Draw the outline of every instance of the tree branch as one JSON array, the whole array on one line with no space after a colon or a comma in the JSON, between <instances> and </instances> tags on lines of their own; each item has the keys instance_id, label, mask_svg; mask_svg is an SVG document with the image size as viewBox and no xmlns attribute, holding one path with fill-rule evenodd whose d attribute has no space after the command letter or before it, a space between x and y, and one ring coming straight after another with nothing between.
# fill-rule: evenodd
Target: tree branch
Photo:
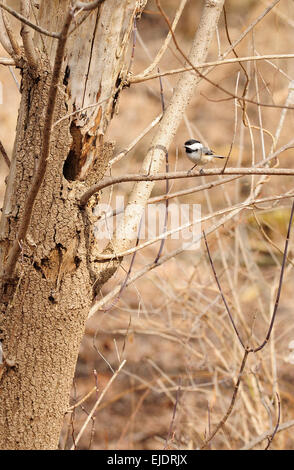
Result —
<instances>
[{"instance_id":1,"label":"tree branch","mask_svg":"<svg viewBox=\"0 0 294 470\"><path fill-rule=\"evenodd\" d=\"M255 100L250 99L243 96L238 96L223 87L217 83L214 82L206 76L206 74L201 73L197 67L193 65L193 63L180 47L178 43L175 35L173 31L168 17L162 8L160 4L160 0L156 0L156 5L157 3L158 8L166 22L168 26L170 31L176 48L185 60L191 67L201 79L203 79L209 83L214 87L221 91L230 97L218 100L212 100L217 102L230 100L231 99L236 99L243 103L247 102L261 107L270 107L286 109L294 109L294 106L275 105L267 103L261 103ZM234 46L232 43L231 46L232 50L234 50Z\"/></svg>"},{"instance_id":2,"label":"tree branch","mask_svg":"<svg viewBox=\"0 0 294 470\"><path fill-rule=\"evenodd\" d=\"M242 377L247 360L249 352L249 350L245 348L244 354L236 383L234 387L234 391L232 396L231 401L226 413L214 430L205 441L200 448L200 450L204 450L214 437L217 433L224 425L232 412L236 400Z\"/></svg>"},{"instance_id":3,"label":"tree branch","mask_svg":"<svg viewBox=\"0 0 294 470\"><path fill-rule=\"evenodd\" d=\"M283 282L284 273L286 264L288 249L289 242L292 225L294 214L294 202L293 200L292 207L288 227L288 229L285 244L283 257L280 275L279 283L277 292L276 299L268 331L264 340L258 347L252 348L251 352L257 352L264 348L264 347L269 341L274 324L279 304L280 298Z\"/></svg>"},{"instance_id":4,"label":"tree branch","mask_svg":"<svg viewBox=\"0 0 294 470\"><path fill-rule=\"evenodd\" d=\"M17 60L21 57L21 51L17 41L12 30L9 19L7 18L6 13L5 14L2 10L1 14L2 13L3 22L7 33L8 38L13 50L13 57L16 61Z\"/></svg>"},{"instance_id":5,"label":"tree branch","mask_svg":"<svg viewBox=\"0 0 294 470\"><path fill-rule=\"evenodd\" d=\"M281 412L281 406L280 399L278 393L276 393L276 397L278 405L278 413L277 422L275 427L272 433L268 438L268 442L264 450L268 450L278 430L280 422Z\"/></svg>"},{"instance_id":6,"label":"tree branch","mask_svg":"<svg viewBox=\"0 0 294 470\"><path fill-rule=\"evenodd\" d=\"M0 139L0 152L2 155L6 164L7 164L8 168L10 168L11 163L7 153Z\"/></svg>"},{"instance_id":7,"label":"tree branch","mask_svg":"<svg viewBox=\"0 0 294 470\"><path fill-rule=\"evenodd\" d=\"M195 64L195 68L200 69L208 67L216 67L214 66L233 64L240 62L255 61L259 60L280 59L290 59L294 58L294 54L272 54L267 55L257 56L252 56L236 58L225 59L209 62ZM194 70L194 68L190 66L184 67L155 73L147 75L145 72L129 78L126 83L127 85L142 82L160 77L177 74L179 73L190 72Z\"/></svg>"},{"instance_id":8,"label":"tree branch","mask_svg":"<svg viewBox=\"0 0 294 470\"><path fill-rule=\"evenodd\" d=\"M80 205L83 206L87 203L91 196L105 188L119 183L128 182L139 182L143 181L148 182L160 181L172 179L179 179L197 177L217 175L277 175L294 176L294 169L280 168L243 168L228 168L224 171L220 169L195 170L189 173L186 171L153 174L135 174L112 177L105 178L105 179L92 186L84 193L80 199Z\"/></svg>"},{"instance_id":9,"label":"tree branch","mask_svg":"<svg viewBox=\"0 0 294 470\"><path fill-rule=\"evenodd\" d=\"M0 65L11 66L15 66L16 64L14 60L15 59L9 58L0 58ZM0 41L2 44L1 40L0 38Z\"/></svg>"},{"instance_id":10,"label":"tree branch","mask_svg":"<svg viewBox=\"0 0 294 470\"><path fill-rule=\"evenodd\" d=\"M6 28L4 20L3 12L4 11L0 10L0 42L4 49L10 56L14 58L14 51L9 38Z\"/></svg>"},{"instance_id":11,"label":"tree branch","mask_svg":"<svg viewBox=\"0 0 294 470\"><path fill-rule=\"evenodd\" d=\"M215 212L196 220L194 220L183 225L162 233L158 236L147 241L139 245L137 245L123 252L117 253L100 253L95 257L95 261L104 260L108 260L121 258L134 253L151 245L159 241L185 229L192 227L193 225L202 223L219 216L232 211L236 209L242 209L249 208L253 206L267 202L279 201L285 199L289 198L293 198L294 195L292 191L290 194L279 195L275 196L242 202ZM210 260L211 260L206 238L204 232L203 234L204 238ZM213 270L214 270L213 262L211 263ZM293 264L293 262L289 259L287 260ZM216 272L214 273L216 277L217 278ZM232 316L229 314L230 318ZM225 303L227 308L226 301ZM218 284L218 278L217 281Z\"/></svg>"},{"instance_id":12,"label":"tree branch","mask_svg":"<svg viewBox=\"0 0 294 470\"><path fill-rule=\"evenodd\" d=\"M249 442L243 447L238 450L249 450L253 448L257 445L261 443L264 439L268 438L268 436L274 432L274 429L271 429L256 437ZM276 431L276 433L278 433L282 431L290 428L294 426L294 419L290 421L286 422L279 425Z\"/></svg>"},{"instance_id":13,"label":"tree branch","mask_svg":"<svg viewBox=\"0 0 294 470\"><path fill-rule=\"evenodd\" d=\"M146 69L139 75L136 77L144 77L151 73L155 68L158 64L165 52L172 38L171 32L169 31L165 40L162 46L158 52L153 62L149 65L147 69ZM187 0L182 0L179 6L174 19L172 26L173 31L174 31L180 18L184 8L187 2ZM130 79L130 83L134 83L132 79Z\"/></svg>"},{"instance_id":14,"label":"tree branch","mask_svg":"<svg viewBox=\"0 0 294 470\"><path fill-rule=\"evenodd\" d=\"M10 7L6 5L1 1L0 2L0 8L2 8L8 12L13 16L20 21L38 32L47 36L52 37L59 39L60 37L60 33L52 32L50 32L44 29L33 23Z\"/></svg>"},{"instance_id":15,"label":"tree branch","mask_svg":"<svg viewBox=\"0 0 294 470\"><path fill-rule=\"evenodd\" d=\"M96 8L101 4L104 3L105 0L96 0L90 3L86 3L81 1L77 1L74 8L77 9L82 9L86 11L92 10Z\"/></svg>"},{"instance_id":16,"label":"tree branch","mask_svg":"<svg viewBox=\"0 0 294 470\"><path fill-rule=\"evenodd\" d=\"M160 114L135 138L127 148L121 151L114 157L109 161L109 166L111 166L119 161L136 146L139 141L154 127L158 124L162 117L162 114Z\"/></svg>"},{"instance_id":17,"label":"tree branch","mask_svg":"<svg viewBox=\"0 0 294 470\"><path fill-rule=\"evenodd\" d=\"M26 24L23 24L21 28L21 32L20 32L23 42L25 52L28 63L33 69L36 69L38 62L37 57L37 53L33 42L32 31ZM21 0L20 11L23 16L29 19L30 15L30 5L29 0Z\"/></svg>"}]
</instances>

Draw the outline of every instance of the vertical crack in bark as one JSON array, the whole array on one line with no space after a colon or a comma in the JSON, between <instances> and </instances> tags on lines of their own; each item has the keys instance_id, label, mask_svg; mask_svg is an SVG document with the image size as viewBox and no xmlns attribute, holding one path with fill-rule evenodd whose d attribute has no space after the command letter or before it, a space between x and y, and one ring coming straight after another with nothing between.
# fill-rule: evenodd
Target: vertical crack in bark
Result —
<instances>
[{"instance_id":1,"label":"vertical crack in bark","mask_svg":"<svg viewBox=\"0 0 294 470\"><path fill-rule=\"evenodd\" d=\"M94 30L92 39L91 44L90 52L85 81L84 88L84 90L82 102L82 107L86 106L85 105L85 98L87 87L92 59L94 44L96 37L97 29L99 21L99 10L96 14L96 18ZM100 6L99 9L100 11Z\"/></svg>"}]
</instances>

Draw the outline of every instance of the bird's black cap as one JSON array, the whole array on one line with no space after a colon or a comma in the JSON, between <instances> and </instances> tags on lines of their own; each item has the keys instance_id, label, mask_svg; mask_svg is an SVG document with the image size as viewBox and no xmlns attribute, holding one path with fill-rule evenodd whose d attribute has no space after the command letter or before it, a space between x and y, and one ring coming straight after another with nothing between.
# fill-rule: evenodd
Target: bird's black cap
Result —
<instances>
[{"instance_id":1,"label":"bird's black cap","mask_svg":"<svg viewBox=\"0 0 294 470\"><path fill-rule=\"evenodd\" d=\"M200 143L200 141L193 139L191 139L187 141L184 143L184 146L188 146L192 145L196 143Z\"/></svg>"}]
</instances>

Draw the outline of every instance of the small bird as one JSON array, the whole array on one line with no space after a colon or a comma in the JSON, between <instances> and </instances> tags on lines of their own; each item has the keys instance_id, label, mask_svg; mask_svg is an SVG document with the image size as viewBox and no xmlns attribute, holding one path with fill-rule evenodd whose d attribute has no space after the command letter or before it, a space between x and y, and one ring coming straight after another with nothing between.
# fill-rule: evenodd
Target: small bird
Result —
<instances>
[{"instance_id":1,"label":"small bird","mask_svg":"<svg viewBox=\"0 0 294 470\"><path fill-rule=\"evenodd\" d=\"M210 148L204 147L202 143L195 139L191 139L186 141L184 145L186 152L187 157L195 164L189 171L190 173L199 163L203 166L210 162L215 161L216 158L223 159L227 157L216 155L214 153Z\"/></svg>"}]
</instances>

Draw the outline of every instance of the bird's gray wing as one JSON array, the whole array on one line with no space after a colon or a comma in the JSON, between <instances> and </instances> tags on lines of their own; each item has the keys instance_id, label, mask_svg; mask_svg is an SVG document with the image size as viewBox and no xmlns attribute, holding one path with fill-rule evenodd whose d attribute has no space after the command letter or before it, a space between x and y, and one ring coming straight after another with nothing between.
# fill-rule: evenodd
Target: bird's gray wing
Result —
<instances>
[{"instance_id":1,"label":"bird's gray wing","mask_svg":"<svg viewBox=\"0 0 294 470\"><path fill-rule=\"evenodd\" d=\"M213 155L214 153L212 150L206 147L203 147L202 149L202 153L208 155Z\"/></svg>"}]
</instances>

